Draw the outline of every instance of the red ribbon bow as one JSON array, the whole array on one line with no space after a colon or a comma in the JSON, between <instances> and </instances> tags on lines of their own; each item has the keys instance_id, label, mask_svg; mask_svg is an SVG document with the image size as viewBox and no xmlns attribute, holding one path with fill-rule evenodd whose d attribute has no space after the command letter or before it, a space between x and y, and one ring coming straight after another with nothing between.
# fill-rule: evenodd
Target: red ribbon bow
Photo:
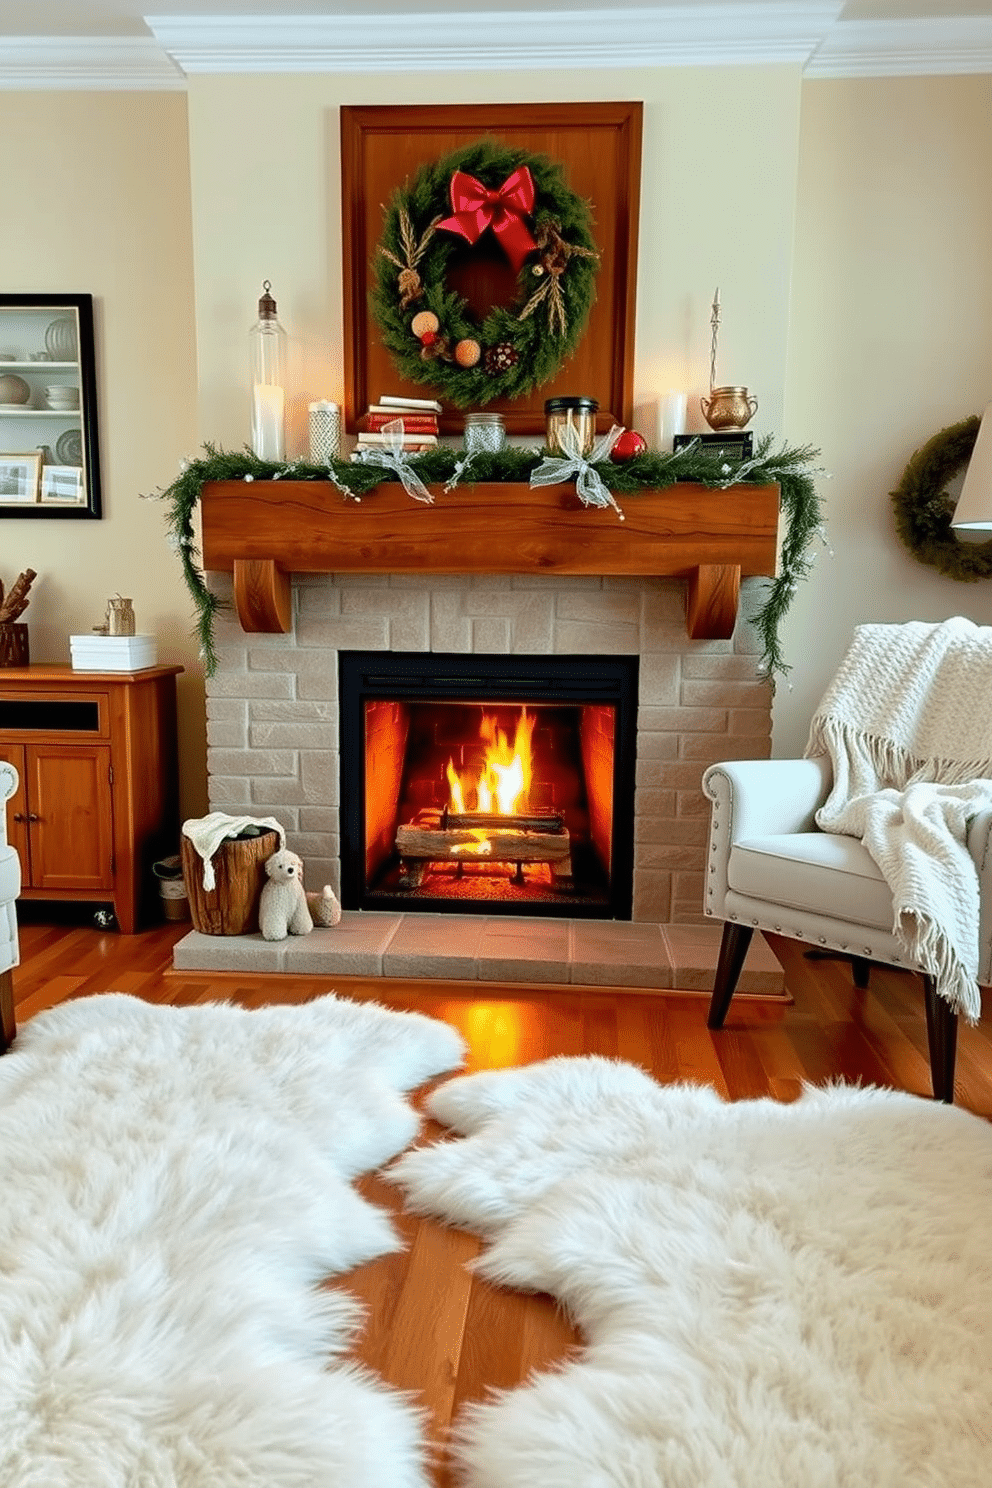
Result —
<instances>
[{"instance_id":1,"label":"red ribbon bow","mask_svg":"<svg viewBox=\"0 0 992 1488\"><path fill-rule=\"evenodd\" d=\"M519 272L526 255L538 246L523 220L524 215L532 212L535 199L535 188L529 169L525 164L517 168L497 190L490 190L475 178L461 171L454 171L449 185L454 215L437 224L440 229L461 234L473 245L487 228L492 228L515 271Z\"/></svg>"}]
</instances>

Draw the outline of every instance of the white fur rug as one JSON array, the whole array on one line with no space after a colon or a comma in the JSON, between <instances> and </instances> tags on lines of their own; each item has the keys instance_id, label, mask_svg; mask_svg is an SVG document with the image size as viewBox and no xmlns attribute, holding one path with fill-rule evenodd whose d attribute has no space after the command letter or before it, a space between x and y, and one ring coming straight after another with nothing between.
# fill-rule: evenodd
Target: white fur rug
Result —
<instances>
[{"instance_id":1,"label":"white fur rug","mask_svg":"<svg viewBox=\"0 0 992 1488\"><path fill-rule=\"evenodd\" d=\"M426 1484L421 1419L411 1402L340 1357L361 1318L349 1295L315 1283L400 1245L386 1216L358 1196L347 1180L394 1157L415 1135L419 1119L401 1093L462 1062L464 1044L455 1029L431 1019L327 997L311 1003L247 1011L225 1004L172 1009L113 994L79 1000L28 1021L0 1066L0 1483L5 1488L420 1488Z\"/></svg>"},{"instance_id":2,"label":"white fur rug","mask_svg":"<svg viewBox=\"0 0 992 1488\"><path fill-rule=\"evenodd\" d=\"M580 1358L463 1413L458 1453L471 1488L976 1488L992 1479L992 1127L962 1111L897 1093L841 1088L809 1092L794 1106L759 1100L726 1105L708 1088L661 1087L633 1066L595 1058L562 1058L528 1067L453 1078L428 1103L436 1118L468 1137L409 1152L390 1171L415 1207L481 1233L492 1242L477 1268L493 1281L561 1298L587 1341Z\"/></svg>"}]
</instances>

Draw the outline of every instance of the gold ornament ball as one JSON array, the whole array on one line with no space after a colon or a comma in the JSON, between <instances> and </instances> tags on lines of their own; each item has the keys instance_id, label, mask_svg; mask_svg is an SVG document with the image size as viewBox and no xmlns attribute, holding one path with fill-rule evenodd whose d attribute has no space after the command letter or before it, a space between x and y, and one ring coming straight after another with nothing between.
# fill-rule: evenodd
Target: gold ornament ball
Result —
<instances>
[{"instance_id":1,"label":"gold ornament ball","mask_svg":"<svg viewBox=\"0 0 992 1488\"><path fill-rule=\"evenodd\" d=\"M472 339L465 339L458 342L455 348L455 358L459 366L466 368L471 368L479 362L481 355L481 348L479 343Z\"/></svg>"},{"instance_id":2,"label":"gold ornament ball","mask_svg":"<svg viewBox=\"0 0 992 1488\"><path fill-rule=\"evenodd\" d=\"M413 317L411 324L411 330L416 338L421 338L425 333L432 332L436 333L439 329L439 318L431 311L422 311Z\"/></svg>"}]
</instances>

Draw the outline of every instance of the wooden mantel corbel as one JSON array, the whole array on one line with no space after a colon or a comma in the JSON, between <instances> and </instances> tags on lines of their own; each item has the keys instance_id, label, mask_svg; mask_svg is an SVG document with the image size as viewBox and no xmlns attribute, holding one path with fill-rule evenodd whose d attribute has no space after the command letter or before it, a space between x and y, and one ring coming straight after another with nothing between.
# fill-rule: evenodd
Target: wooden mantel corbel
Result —
<instances>
[{"instance_id":1,"label":"wooden mantel corbel","mask_svg":"<svg viewBox=\"0 0 992 1488\"><path fill-rule=\"evenodd\" d=\"M446 493L435 490L435 506L413 502L399 484L383 484L361 505L344 497L328 482L279 480L209 482L201 493L204 569L232 572L237 612L244 631L286 633L291 629L290 577L292 573L503 574L674 576L685 577L687 632L692 639L726 639L734 633L741 578L776 573L779 500L778 485L737 485L722 491L690 482L621 498L626 520L620 523L612 510L583 508L572 486L541 487L508 483L468 486Z\"/></svg>"}]
</instances>

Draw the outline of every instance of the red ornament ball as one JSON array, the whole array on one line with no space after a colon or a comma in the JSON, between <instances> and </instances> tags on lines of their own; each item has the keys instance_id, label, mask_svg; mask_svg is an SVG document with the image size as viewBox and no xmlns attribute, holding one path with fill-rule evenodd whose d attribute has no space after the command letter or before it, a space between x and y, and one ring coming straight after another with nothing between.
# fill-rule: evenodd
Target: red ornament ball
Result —
<instances>
[{"instance_id":1,"label":"red ornament ball","mask_svg":"<svg viewBox=\"0 0 992 1488\"><path fill-rule=\"evenodd\" d=\"M647 443L644 437L634 429L625 429L617 439L610 452L610 459L616 463L623 463L646 451Z\"/></svg>"},{"instance_id":2,"label":"red ornament ball","mask_svg":"<svg viewBox=\"0 0 992 1488\"><path fill-rule=\"evenodd\" d=\"M422 332L419 338L424 346L429 346L434 344L438 339L438 332L431 330L427 330Z\"/></svg>"}]
</instances>

